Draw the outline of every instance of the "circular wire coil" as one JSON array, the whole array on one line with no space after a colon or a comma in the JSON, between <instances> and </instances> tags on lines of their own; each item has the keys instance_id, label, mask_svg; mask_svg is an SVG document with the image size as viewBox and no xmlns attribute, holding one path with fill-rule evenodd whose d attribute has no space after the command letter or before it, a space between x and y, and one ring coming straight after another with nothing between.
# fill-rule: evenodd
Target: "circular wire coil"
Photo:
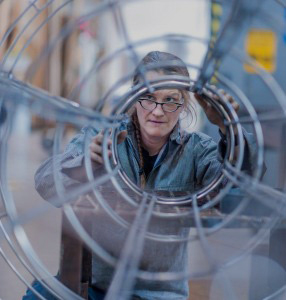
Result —
<instances>
[{"instance_id":1,"label":"circular wire coil","mask_svg":"<svg viewBox=\"0 0 286 300\"><path fill-rule=\"evenodd\" d=\"M209 276L219 271L226 274L226 270L229 266L237 264L263 242L271 229L280 224L285 217L285 194L262 181L265 145L262 127L263 122L273 122L278 119L285 120L286 112L285 94L272 75L259 66L255 61L233 46L234 41L249 18L262 20L269 23L277 33L283 32L283 26L268 13L258 8L260 1L235 0L231 2L222 1L222 6L228 9L227 21L223 24L219 35L214 44L209 40L179 33L165 34L134 41L129 38L123 11L132 1L107 1L93 4L89 12L69 21L32 62L22 80L17 79L16 70L27 49L39 33L65 9L76 1L34 1L29 1L4 34L0 42L2 48L20 23L22 27L3 52L0 64L0 106L7 110L6 121L0 126L0 203L0 254L20 280L40 299L46 299L30 285L26 274L20 272L10 260L1 244L5 240L21 264L34 279L41 280L42 284L51 294L60 299L83 299L58 280L43 263L35 250L25 229L26 225L49 212L52 206L62 207L64 213L77 235L91 252L116 270L105 299L128 299L137 279L164 282L186 280ZM164 88L186 89L191 92L198 91L222 116L227 127L227 141L226 154L220 171L206 187L194 193L161 195L153 191L142 190L130 180L122 167L117 148L118 134L123 123L129 121L128 111L142 94ZM10 142L19 107L26 107L30 115L56 122L51 161L55 194L48 203L44 202L24 213L19 210L8 182ZM46 60L61 43L87 22L99 19L106 14L111 14L121 34L122 46L96 59L90 68L68 92L66 98L54 95L31 84ZM132 80L133 72L126 72L101 95L96 100L96 108L92 109L77 103L83 87L87 85L94 74L100 74L104 68L124 55L128 55L134 67L138 65L140 58L139 51L142 46L151 46L161 42L190 44L195 41L208 49L202 64L199 68L186 60L186 66L199 72L196 80L179 76L162 76L157 80L148 80L146 73L150 69L139 69L144 81L118 96L118 90ZM264 87L272 94L272 102L279 107L280 112L258 113L254 104L238 85L220 72L219 63L227 57L251 66ZM183 270L154 271L139 267L147 242L164 248L175 247L187 249L196 243L200 246L207 265L197 270L188 259ZM65 130L68 125L88 128L83 143L84 165L88 180L71 190L66 188L58 159L62 152ZM222 260L216 257L209 240L224 229L236 226L240 228L251 228L255 232L240 250ZM102 214L111 230L118 227L124 234L119 248L114 246L117 241L114 236L104 236L108 243L97 241L78 216L77 211L87 200L92 217L98 217ZM239 188L243 196L237 206L228 214L219 214L213 225L207 225L208 211L214 209L235 187ZM89 144L92 137L92 127L103 131L103 145L104 172L93 171L89 150ZM252 175L248 175L242 170L245 148L243 128L247 123L252 129L257 149ZM240 118L224 95L208 83L213 76L244 108L247 114ZM268 208L268 216L244 216L244 211L253 201ZM231 283L225 274L222 284L227 299L237 299L231 288ZM276 299L285 293L286 284L268 295L265 299ZM112 159L108 157L108 137L112 139ZM35 22L45 11L49 11L39 24ZM215 93L219 100L215 101L208 96ZM224 180L225 185L213 194ZM19 43L25 34L27 42ZM156 64L153 68L164 67L164 64ZM19 47L16 57L12 51ZM282 1L273 1L283 5ZM100 219L94 225L100 225ZM135 1L145 3L149 1ZM0 3L6 4L9 0Z\"/></svg>"}]
</instances>

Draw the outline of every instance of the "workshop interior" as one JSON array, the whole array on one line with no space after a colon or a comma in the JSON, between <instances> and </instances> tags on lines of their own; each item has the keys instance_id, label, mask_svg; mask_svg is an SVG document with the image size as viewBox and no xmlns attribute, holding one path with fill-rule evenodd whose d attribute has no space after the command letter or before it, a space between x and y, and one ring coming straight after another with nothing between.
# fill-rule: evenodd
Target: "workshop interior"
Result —
<instances>
[{"instance_id":1,"label":"workshop interior","mask_svg":"<svg viewBox=\"0 0 286 300\"><path fill-rule=\"evenodd\" d=\"M286 94L286 0L136 0L0 0L0 300L31 299L116 299L269 300L286 299ZM188 187L183 191L176 192L167 185L167 189L144 189L128 176L118 139L122 126L130 121L130 111L137 100L148 92L155 94L169 89L185 90L190 94L193 114L180 117L179 125L189 136L199 132L210 137L216 143L220 142L221 134L207 118L202 107L196 102L194 94L202 95L207 103L219 113L227 129L225 140L226 153L221 162L221 168L205 186L195 191ZM147 78L148 68L140 67L141 84L134 85L134 71L144 56L151 51L167 52L181 58L190 73L188 78L176 75L162 76L156 81ZM85 178L67 188L66 181L64 154L81 131L83 127L93 132L83 136L81 153ZM102 168L94 167L89 150L94 129L102 134ZM107 273L110 278L102 297L92 296ZM49 159L49 166L42 167L42 195L38 191L37 170ZM239 112L227 103L225 92L239 104ZM244 137L246 131L252 136L255 147L253 153ZM168 289L177 290L183 286L187 292L176 298ZM185 172L188 172L188 158L184 158ZM216 95L217 102L207 96L210 92ZM154 108L165 113L162 103ZM97 280L94 275L103 269L103 273ZM156 298L150 291L157 291L161 296ZM175 171L170 167L165 176ZM251 151L251 162L246 158ZM40 281L41 289L36 288Z\"/></svg>"}]
</instances>

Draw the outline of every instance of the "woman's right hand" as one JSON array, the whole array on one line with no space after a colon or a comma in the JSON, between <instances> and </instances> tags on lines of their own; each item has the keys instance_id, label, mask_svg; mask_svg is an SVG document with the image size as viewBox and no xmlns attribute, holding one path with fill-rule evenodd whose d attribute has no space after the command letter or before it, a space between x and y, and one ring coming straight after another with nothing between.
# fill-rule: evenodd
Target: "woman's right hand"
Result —
<instances>
[{"instance_id":1,"label":"woman's right hand","mask_svg":"<svg viewBox=\"0 0 286 300\"><path fill-rule=\"evenodd\" d=\"M102 131L92 138L89 148L90 148L90 153L91 161L95 163L103 164L103 133ZM125 131L120 132L118 136L117 141L118 144L122 143L125 139L127 135L127 131L123 130ZM109 137L107 142L108 144L108 157L110 157L112 153L110 149L111 149L112 140Z\"/></svg>"}]
</instances>

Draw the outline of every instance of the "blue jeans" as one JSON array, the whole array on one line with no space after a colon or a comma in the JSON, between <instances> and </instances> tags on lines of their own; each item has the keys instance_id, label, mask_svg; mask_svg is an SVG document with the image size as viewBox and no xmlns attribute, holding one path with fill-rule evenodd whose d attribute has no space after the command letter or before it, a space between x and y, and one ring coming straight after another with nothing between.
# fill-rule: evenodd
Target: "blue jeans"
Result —
<instances>
[{"instance_id":1,"label":"blue jeans","mask_svg":"<svg viewBox=\"0 0 286 300\"><path fill-rule=\"evenodd\" d=\"M37 292L43 296L48 300L57 300L59 299L49 293L41 283L40 281L34 281L32 285L32 286ZM103 300L105 295L103 292L96 290L90 287L88 289L88 299L91 300ZM38 300L38 298L29 288L26 292L26 295L23 296L22 300Z\"/></svg>"}]
</instances>

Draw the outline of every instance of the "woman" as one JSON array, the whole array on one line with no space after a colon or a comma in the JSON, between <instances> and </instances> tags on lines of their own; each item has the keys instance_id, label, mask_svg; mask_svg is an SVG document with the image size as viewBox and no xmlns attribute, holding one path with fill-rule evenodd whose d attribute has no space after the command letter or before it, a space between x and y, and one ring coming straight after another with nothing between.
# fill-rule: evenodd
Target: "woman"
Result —
<instances>
[{"instance_id":1,"label":"woman","mask_svg":"<svg viewBox=\"0 0 286 300\"><path fill-rule=\"evenodd\" d=\"M222 138L218 145L207 135L200 133L187 134L180 128L179 121L182 112L190 112L192 107L190 95L187 90L166 88L156 90L152 93L146 93L139 98L130 111L131 121L125 125L119 136L118 154L124 171L132 181L142 188L149 190L177 192L187 191L191 192L206 186L221 169L221 159L224 154L226 128L218 112L210 106L196 93L195 97L204 110L209 120L218 127ZM64 186L69 188L85 180L83 172L84 152L83 146L86 134L91 134L90 155L96 173L103 162L102 153L102 147L103 135L94 129L84 128L81 133L72 140L63 154L58 157L60 163ZM172 54L155 51L147 54L137 67L133 80L133 86L143 81L140 71L143 67L148 69L145 76L149 80L153 80L163 75L181 75L189 78L188 70L182 60ZM170 283L146 282L138 280L134 289L134 299L188 299L188 286L186 281ZM184 269L185 259L185 250L180 246L170 247L166 250L157 248L153 245L153 258L146 253L144 260L146 269L154 271L178 271ZM93 289L89 291L98 295L90 295L90 299L102 299L110 283L113 270L103 262L93 260ZM35 176L36 188L43 198L48 199L55 195L52 168L52 157L42 164ZM250 163L253 150L253 143L249 135L244 132L246 147L245 164L250 172L252 167ZM230 95L225 96L237 112L239 106ZM154 261L154 253L159 254ZM164 67L155 66L164 63ZM22 299L32 299L27 296Z\"/></svg>"},{"instance_id":2,"label":"woman","mask_svg":"<svg viewBox=\"0 0 286 300\"><path fill-rule=\"evenodd\" d=\"M180 116L184 111L191 115L193 111L190 95L187 90L171 89L160 89L151 94L147 93L140 97L130 112L132 122L126 126L127 132L123 131L119 137L120 143L124 140L126 133L128 141L119 145L119 155L123 168L129 177L139 186L157 191L164 190L175 192L188 191L192 192L205 186L215 177L221 166L221 159L224 155L226 130L223 120L218 112L212 107L199 95L195 94L196 99L204 110L210 122L217 126L222 138L218 145L207 135L200 133L188 134L181 129L179 123ZM145 56L135 71L133 86L142 81L139 70L143 67L152 69L146 73L147 80L156 80L159 76L174 75L180 75L189 78L188 70L182 60L172 54L154 51ZM101 132L92 139L90 146L90 154L92 161L96 164L103 164L102 145L103 136ZM239 107L232 97L221 91L237 112ZM245 133L245 137L248 142L247 151L252 149L253 140ZM247 152L244 165L248 165L247 169L251 170L250 156ZM173 66L157 68L156 65L165 63ZM188 161L190 168L185 173L186 161ZM139 164L132 162L135 157ZM211 95L215 100L218 96Z\"/></svg>"}]
</instances>

